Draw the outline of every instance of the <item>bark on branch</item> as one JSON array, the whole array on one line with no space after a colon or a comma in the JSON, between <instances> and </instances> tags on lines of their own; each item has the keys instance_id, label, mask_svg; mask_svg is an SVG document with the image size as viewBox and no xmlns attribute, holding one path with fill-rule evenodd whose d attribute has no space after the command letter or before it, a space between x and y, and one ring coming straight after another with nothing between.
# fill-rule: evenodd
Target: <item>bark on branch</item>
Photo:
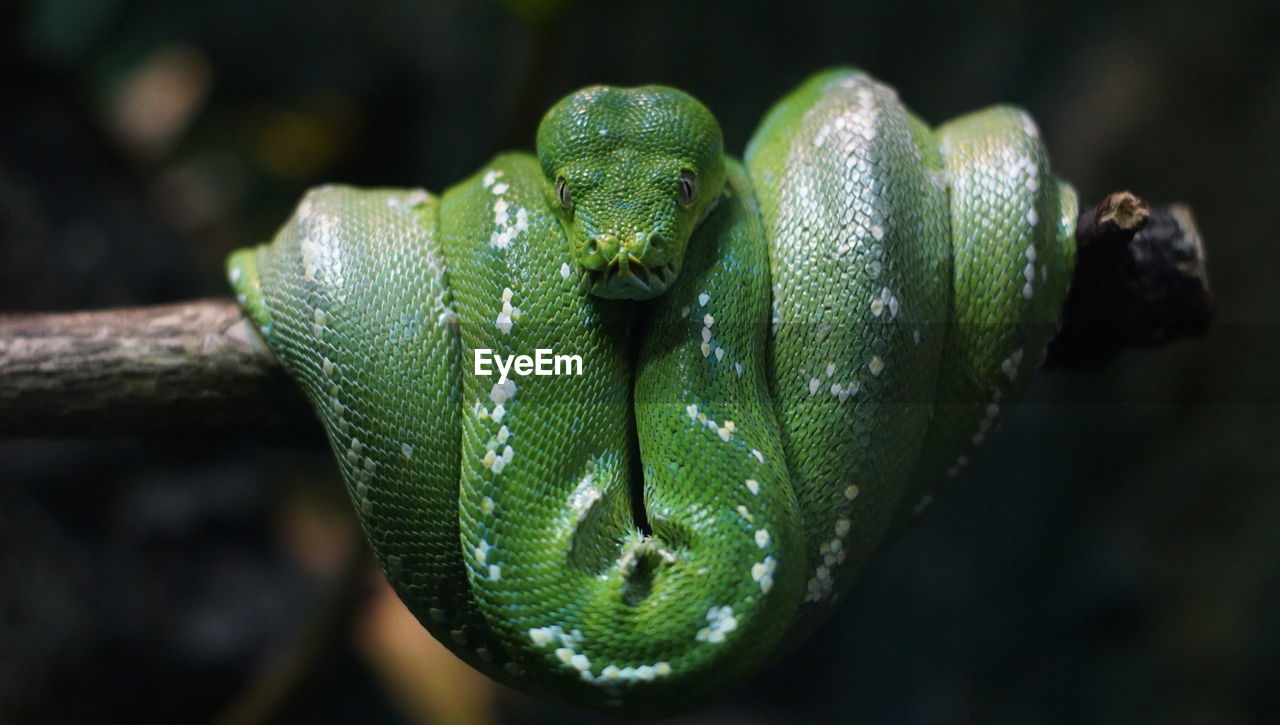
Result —
<instances>
[{"instance_id":1,"label":"bark on branch","mask_svg":"<svg viewBox=\"0 0 1280 725\"><path fill-rule=\"evenodd\" d=\"M232 430L284 440L319 440L318 427L306 403L231 299L212 299L158 306L68 313L0 315L0 437L96 436ZM1077 236L1078 258L1060 332L1050 346L1046 364L1059 367L1098 367L1125 346L1157 346L1205 330L1212 310L1202 244L1189 209L1181 205L1152 208L1130 192L1116 192L1081 215Z\"/></svg>"},{"instance_id":2,"label":"bark on branch","mask_svg":"<svg viewBox=\"0 0 1280 725\"><path fill-rule=\"evenodd\" d=\"M311 435L316 428L306 403L231 299L211 299L157 306L67 313L0 314L0 437L99 436L243 428L247 432L269 431L286 437Z\"/></svg>"},{"instance_id":3,"label":"bark on branch","mask_svg":"<svg viewBox=\"0 0 1280 725\"><path fill-rule=\"evenodd\" d=\"M1062 314L1062 326L1048 348L1046 366L1085 369L1099 368L1125 347L1158 347L1183 337L1204 334L1212 316L1212 298L1205 261L1205 250L1190 208L1183 204L1150 207L1132 192L1114 192L1080 216L1077 233L1077 259L1071 287Z\"/></svg>"}]
</instances>

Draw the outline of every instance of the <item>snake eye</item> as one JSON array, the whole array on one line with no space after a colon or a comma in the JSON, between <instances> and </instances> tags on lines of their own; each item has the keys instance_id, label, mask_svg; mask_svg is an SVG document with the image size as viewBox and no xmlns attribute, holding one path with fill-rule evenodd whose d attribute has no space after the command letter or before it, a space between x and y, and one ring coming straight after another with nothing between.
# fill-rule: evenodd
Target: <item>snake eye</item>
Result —
<instances>
[{"instance_id":1,"label":"snake eye","mask_svg":"<svg viewBox=\"0 0 1280 725\"><path fill-rule=\"evenodd\" d=\"M557 199L561 207L566 210L572 209L573 203L572 194L564 178L560 177L556 179L555 187L555 191Z\"/></svg>"},{"instance_id":2,"label":"snake eye","mask_svg":"<svg viewBox=\"0 0 1280 725\"><path fill-rule=\"evenodd\" d=\"M678 185L678 189L677 200L679 205L683 207L688 207L692 204L697 188L697 178L695 173L690 170L682 170Z\"/></svg>"}]
</instances>

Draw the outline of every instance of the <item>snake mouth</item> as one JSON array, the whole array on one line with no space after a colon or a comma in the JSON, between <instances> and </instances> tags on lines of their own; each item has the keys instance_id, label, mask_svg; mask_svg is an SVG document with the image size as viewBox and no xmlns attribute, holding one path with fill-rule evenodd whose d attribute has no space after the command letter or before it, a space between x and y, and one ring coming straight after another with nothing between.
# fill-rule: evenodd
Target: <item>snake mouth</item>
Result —
<instances>
[{"instance_id":1,"label":"snake mouth","mask_svg":"<svg viewBox=\"0 0 1280 725\"><path fill-rule=\"evenodd\" d=\"M642 300L658 296L667 290L675 278L677 273L673 264L669 262L655 267L648 267L633 255L619 255L602 270L584 269L583 274L589 292L597 296L609 298Z\"/></svg>"}]
</instances>

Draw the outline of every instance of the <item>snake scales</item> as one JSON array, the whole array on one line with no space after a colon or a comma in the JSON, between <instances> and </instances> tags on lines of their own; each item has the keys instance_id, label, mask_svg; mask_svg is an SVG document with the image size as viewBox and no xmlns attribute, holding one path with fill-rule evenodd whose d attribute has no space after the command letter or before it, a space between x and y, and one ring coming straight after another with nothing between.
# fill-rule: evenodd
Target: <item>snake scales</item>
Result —
<instances>
[{"instance_id":1,"label":"snake scales","mask_svg":"<svg viewBox=\"0 0 1280 725\"><path fill-rule=\"evenodd\" d=\"M993 106L931 129L903 107L892 89L857 70L835 69L810 79L770 110L740 162L725 155L717 121L699 102L674 89L592 87L567 97L546 114L538 133L537 154L505 153L443 194L328 186L310 191L271 244L235 252L227 266L242 305L320 416L374 554L402 599L433 634L471 665L516 688L618 714L668 713L687 708L749 674L820 624L884 535L909 520L937 481L963 467L1025 388L1060 312L1074 259L1075 192L1051 175L1036 126L1020 109ZM539 348L581 357L581 375L476 375L471 362L479 349L502 356L531 355Z\"/></svg>"}]
</instances>

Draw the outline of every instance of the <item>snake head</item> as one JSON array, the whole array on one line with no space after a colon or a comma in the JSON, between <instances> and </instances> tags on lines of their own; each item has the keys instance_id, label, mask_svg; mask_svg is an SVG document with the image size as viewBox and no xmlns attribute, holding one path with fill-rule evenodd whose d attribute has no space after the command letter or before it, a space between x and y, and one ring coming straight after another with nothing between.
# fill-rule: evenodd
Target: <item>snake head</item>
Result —
<instances>
[{"instance_id":1,"label":"snake head","mask_svg":"<svg viewBox=\"0 0 1280 725\"><path fill-rule=\"evenodd\" d=\"M537 150L550 199L568 239L568 253L591 293L603 298L646 299L659 296L672 284L680 271L692 232L722 195L726 177L722 135L716 119L700 102L679 90L658 86L623 88L592 86L563 98L544 117L537 133Z\"/></svg>"}]
</instances>

